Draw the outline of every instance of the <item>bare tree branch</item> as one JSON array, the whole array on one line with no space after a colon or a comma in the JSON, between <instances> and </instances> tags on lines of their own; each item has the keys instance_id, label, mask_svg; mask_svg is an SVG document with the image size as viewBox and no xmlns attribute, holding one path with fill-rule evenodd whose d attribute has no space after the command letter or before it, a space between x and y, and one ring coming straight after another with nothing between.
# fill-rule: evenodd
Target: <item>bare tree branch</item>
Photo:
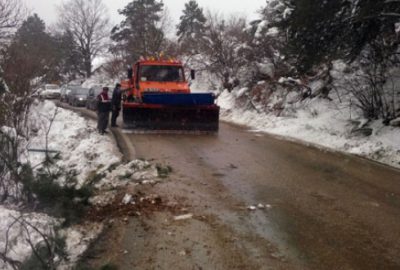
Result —
<instances>
[{"instance_id":1,"label":"bare tree branch","mask_svg":"<svg viewBox=\"0 0 400 270\"><path fill-rule=\"evenodd\" d=\"M9 38L11 34L18 26L25 17L27 12L21 0L1 0L0 3L0 43L5 41L5 39Z\"/></svg>"},{"instance_id":2,"label":"bare tree branch","mask_svg":"<svg viewBox=\"0 0 400 270\"><path fill-rule=\"evenodd\" d=\"M86 75L90 77L92 73L92 65L93 59L101 54L105 50L110 31L110 25L108 15L108 10L101 0L66 0L58 8L59 21L58 24L62 30L71 32L82 56L84 59Z\"/></svg>"}]
</instances>

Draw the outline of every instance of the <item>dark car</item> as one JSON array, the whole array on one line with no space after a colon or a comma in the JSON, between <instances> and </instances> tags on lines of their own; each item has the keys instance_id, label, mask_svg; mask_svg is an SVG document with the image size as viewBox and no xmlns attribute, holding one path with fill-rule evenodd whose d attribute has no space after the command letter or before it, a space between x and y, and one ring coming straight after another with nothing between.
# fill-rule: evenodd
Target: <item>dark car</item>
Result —
<instances>
[{"instance_id":1,"label":"dark car","mask_svg":"<svg viewBox=\"0 0 400 270\"><path fill-rule=\"evenodd\" d=\"M71 104L71 102L73 98L73 92L77 89L81 87L82 86L70 85L69 85L66 90L65 101L66 103Z\"/></svg>"},{"instance_id":2,"label":"dark car","mask_svg":"<svg viewBox=\"0 0 400 270\"><path fill-rule=\"evenodd\" d=\"M81 106L85 106L89 89L81 87L77 87L73 89L72 88L70 95L69 93L68 101L69 105L77 107Z\"/></svg>"},{"instance_id":3,"label":"dark car","mask_svg":"<svg viewBox=\"0 0 400 270\"><path fill-rule=\"evenodd\" d=\"M96 110L97 108L97 97L102 91L102 86L96 85L97 86L92 86L89 90L87 97L86 106L86 108L92 110Z\"/></svg>"},{"instance_id":4,"label":"dark car","mask_svg":"<svg viewBox=\"0 0 400 270\"><path fill-rule=\"evenodd\" d=\"M61 87L61 92L60 101L68 103L68 99L69 95L73 89L80 87L80 85L72 84L66 84Z\"/></svg>"}]
</instances>

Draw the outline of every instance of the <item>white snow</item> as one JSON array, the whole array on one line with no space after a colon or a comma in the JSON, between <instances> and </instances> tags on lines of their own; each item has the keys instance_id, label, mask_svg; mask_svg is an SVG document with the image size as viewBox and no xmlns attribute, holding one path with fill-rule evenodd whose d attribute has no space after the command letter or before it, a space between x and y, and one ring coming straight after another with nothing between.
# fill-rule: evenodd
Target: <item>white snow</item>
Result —
<instances>
[{"instance_id":1,"label":"white snow","mask_svg":"<svg viewBox=\"0 0 400 270\"><path fill-rule=\"evenodd\" d=\"M110 172L105 168L99 171L99 173L104 173L104 177L94 186L98 189L105 190L109 189L113 190L118 187L126 185L130 183L137 184L143 184L144 181L154 180L158 175L156 167L147 161L135 160L128 163L119 165L116 169Z\"/></svg>"},{"instance_id":2,"label":"white snow","mask_svg":"<svg viewBox=\"0 0 400 270\"><path fill-rule=\"evenodd\" d=\"M234 92L236 96L236 97L240 97L244 95L249 89L246 87L240 89L239 90Z\"/></svg>"},{"instance_id":3,"label":"white snow","mask_svg":"<svg viewBox=\"0 0 400 270\"><path fill-rule=\"evenodd\" d=\"M38 131L36 135L30 141L30 148L39 149L46 149L45 137L46 133L49 128L51 119L55 116L48 135L48 150L60 151L61 159L57 164L66 168L76 170L78 174L78 179L77 187L83 186L90 172L96 170L100 167L121 161L121 155L112 138L108 136L101 136L96 130L96 122L86 119L73 112L61 108L57 108L53 102L49 101L36 103L32 110L33 117L32 124ZM34 166L42 161L44 154L30 154L30 159Z\"/></svg>"},{"instance_id":4,"label":"white snow","mask_svg":"<svg viewBox=\"0 0 400 270\"><path fill-rule=\"evenodd\" d=\"M34 230L31 226L27 225L26 227L16 220L22 216L21 222L27 222L42 232L47 234L51 234L53 226L58 223L58 221L46 215L37 213L23 214L17 211L8 209L3 206L0 206L0 226L1 230L0 237L0 252L5 253L8 258L19 261L23 261L31 255L31 248L27 239L30 239L31 243L34 245L44 241L40 234ZM0 261L0 269L12 269L10 265L5 264L1 259Z\"/></svg>"},{"instance_id":5,"label":"white snow","mask_svg":"<svg viewBox=\"0 0 400 270\"><path fill-rule=\"evenodd\" d=\"M270 62L266 62L264 63L257 63L257 66L259 70L262 74L267 75L271 78L273 78L275 74L275 66Z\"/></svg>"},{"instance_id":6,"label":"white snow","mask_svg":"<svg viewBox=\"0 0 400 270\"><path fill-rule=\"evenodd\" d=\"M269 36L274 37L278 35L279 33L279 29L276 27L273 27L269 28L266 34L266 36Z\"/></svg>"},{"instance_id":7,"label":"white snow","mask_svg":"<svg viewBox=\"0 0 400 270\"><path fill-rule=\"evenodd\" d=\"M96 239L103 229L103 225L99 223L87 223L83 225L76 225L70 228L66 229L62 231L63 234L66 238L66 249L68 256L68 260L62 263L58 269L62 270L73 269L74 266L79 259L82 254L87 250L91 242Z\"/></svg>"},{"instance_id":8,"label":"white snow","mask_svg":"<svg viewBox=\"0 0 400 270\"><path fill-rule=\"evenodd\" d=\"M268 26L268 21L264 20L262 21L257 25L257 29L255 35L253 35L257 38L260 38L262 35L263 30Z\"/></svg>"},{"instance_id":9,"label":"white snow","mask_svg":"<svg viewBox=\"0 0 400 270\"><path fill-rule=\"evenodd\" d=\"M96 131L96 122L87 120L75 113L56 107L54 103L50 101L35 102L32 107L29 122L31 133L30 141L25 143L27 149L46 149L46 134L48 130L48 149L58 151L62 155L57 165L64 166L68 169L75 169L78 173L78 182L76 186L78 188L86 182L88 174L101 168L106 169L110 164L120 162L121 155L111 137L99 135ZM102 229L102 225L95 223L86 223L82 225L77 225L60 231L61 235L65 237L68 260L59 262L61 263L58 269L72 269L79 257L88 247L91 241L98 236ZM0 248L0 252L4 252L7 237L6 232L15 219L23 215L24 219L46 234L53 233L55 227L60 221L47 215L33 212L25 215L22 211L10 209L0 205ZM9 244L6 256L22 262L31 255L32 250L27 241L28 234L18 222L10 228L8 236ZM30 162L34 166L40 165L45 156L41 153L30 153L26 151L21 158L21 162ZM150 177L146 177L145 166L151 167L147 162L137 162L134 176L141 179L146 179L150 181ZM28 229L31 241L34 245L44 240L41 236L31 228ZM0 260L0 269L5 270L12 269L11 265L6 265ZM154 167L150 175L157 175ZM7 129L10 134L14 131ZM113 178L109 181L118 181ZM117 172L112 175L117 177Z\"/></svg>"}]
</instances>

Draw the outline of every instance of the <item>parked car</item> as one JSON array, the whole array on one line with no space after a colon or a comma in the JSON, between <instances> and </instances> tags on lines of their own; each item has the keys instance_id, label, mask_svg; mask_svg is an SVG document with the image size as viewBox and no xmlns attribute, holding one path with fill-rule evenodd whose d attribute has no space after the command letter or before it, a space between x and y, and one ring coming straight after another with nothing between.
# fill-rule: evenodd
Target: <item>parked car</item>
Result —
<instances>
[{"instance_id":1,"label":"parked car","mask_svg":"<svg viewBox=\"0 0 400 270\"><path fill-rule=\"evenodd\" d=\"M81 87L77 87L73 89L72 89L69 95L68 99L68 103L72 106L78 107L81 106L86 106L87 94L88 96L89 89Z\"/></svg>"},{"instance_id":2,"label":"parked car","mask_svg":"<svg viewBox=\"0 0 400 270\"><path fill-rule=\"evenodd\" d=\"M60 101L68 103L68 97L72 90L81 86L77 84L66 84L61 87L61 92Z\"/></svg>"},{"instance_id":3,"label":"parked car","mask_svg":"<svg viewBox=\"0 0 400 270\"><path fill-rule=\"evenodd\" d=\"M73 85L69 85L66 91L65 100L66 103L71 104L71 102L73 98L73 94L74 90L75 90L81 87L82 86Z\"/></svg>"},{"instance_id":4,"label":"parked car","mask_svg":"<svg viewBox=\"0 0 400 270\"><path fill-rule=\"evenodd\" d=\"M67 95L70 91L70 89L68 89L68 84L66 84L61 87L60 100L62 102L66 102Z\"/></svg>"},{"instance_id":5,"label":"parked car","mask_svg":"<svg viewBox=\"0 0 400 270\"><path fill-rule=\"evenodd\" d=\"M56 99L60 98L61 94L61 90L59 86L54 84L45 84L44 86L39 89L39 97L45 99Z\"/></svg>"},{"instance_id":6,"label":"parked car","mask_svg":"<svg viewBox=\"0 0 400 270\"><path fill-rule=\"evenodd\" d=\"M90 88L88 92L86 104L86 108L92 110L96 110L97 108L97 96L102 92L102 88L104 88L100 85L95 85Z\"/></svg>"}]
</instances>

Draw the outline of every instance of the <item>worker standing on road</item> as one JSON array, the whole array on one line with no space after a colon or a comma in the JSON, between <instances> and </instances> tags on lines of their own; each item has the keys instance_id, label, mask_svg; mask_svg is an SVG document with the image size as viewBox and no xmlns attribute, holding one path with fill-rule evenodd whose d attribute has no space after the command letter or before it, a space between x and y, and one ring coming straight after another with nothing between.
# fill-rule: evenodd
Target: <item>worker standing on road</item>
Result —
<instances>
[{"instance_id":1,"label":"worker standing on road","mask_svg":"<svg viewBox=\"0 0 400 270\"><path fill-rule=\"evenodd\" d=\"M99 133L103 135L106 131L108 124L109 119L109 115L111 104L108 94L109 88L107 87L103 87L103 89L101 93L97 96L97 100L98 106L97 105L98 119L98 126L97 126Z\"/></svg>"},{"instance_id":2,"label":"worker standing on road","mask_svg":"<svg viewBox=\"0 0 400 270\"><path fill-rule=\"evenodd\" d=\"M112 109L111 126L114 127L118 127L118 124L117 126L116 121L119 115L119 113L121 109L121 102L122 96L121 85L118 83L117 83L112 95L112 98L111 103Z\"/></svg>"}]
</instances>

